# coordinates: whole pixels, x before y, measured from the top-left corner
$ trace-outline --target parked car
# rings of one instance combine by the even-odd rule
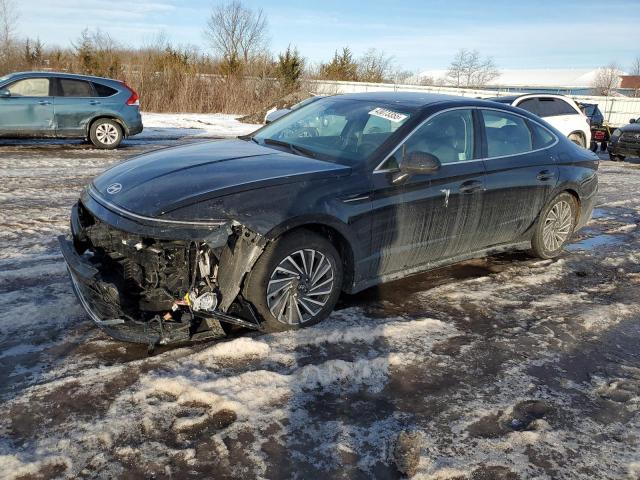
[[[431,94],[409,93],[366,93],[329,97],[309,104],[241,139],[201,143],[151,152],[115,166],[93,180],[71,211],[71,236],[59,239],[78,298],[96,324],[118,339],[156,344],[191,339],[221,331],[221,322],[270,332],[315,325],[330,314],[341,292],[354,293],[378,284],[470,258],[513,249],[529,249],[540,258],[557,257],[574,232],[589,220],[597,191],[598,158],[593,152],[576,146],[545,121],[521,109],[482,100]]]
[[[568,97],[562,95],[542,94],[527,94],[490,98],[494,101],[507,104],[521,108],[541,117],[570,140],[580,146],[587,148],[591,145],[591,131],[590,120],[582,111],[575,101]]]
[[[105,78],[49,72],[24,72],[13,74],[0,78],[0,137],[17,138],[23,137],[38,138],[82,138],[90,140],[97,148],[113,149],[119,146],[123,138],[140,133],[143,127],[139,109],[139,98],[136,92],[123,82]]]
[[[616,129],[612,134],[607,148],[611,160],[623,160],[627,157],[640,157],[640,118],[636,119],[631,118],[629,124]]]
[[[295,104],[289,108],[286,108],[269,111],[265,116],[264,123],[267,124],[272,122],[292,111],[314,102],[320,99],[326,97],[322,95],[318,95],[316,96],[312,96]]]
[[[603,153],[607,148],[607,143],[609,140],[611,131],[611,127],[605,123],[604,116],[600,110],[598,104],[585,103],[581,102],[577,104],[588,119],[591,130],[591,142],[590,149],[595,152],[598,151],[598,146]]]

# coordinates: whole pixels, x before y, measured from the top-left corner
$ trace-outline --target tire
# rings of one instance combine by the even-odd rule
[[[98,148],[103,149],[115,149],[120,145],[123,139],[123,130],[121,125],[113,119],[97,119],[91,126],[89,136],[91,143]]]
[[[568,136],[569,140],[575,144],[581,147],[586,148],[586,143],[585,139],[583,135],[579,133],[573,133]]]
[[[612,161],[624,161],[624,160],[626,157],[619,155],[615,155],[611,153],[609,153],[609,159]]]
[[[323,237],[302,228],[283,236],[268,245],[248,275],[243,291],[245,298],[253,305],[264,322],[263,326],[267,332],[275,332],[298,329],[317,324],[326,318],[333,310],[341,292],[343,275],[341,258],[333,244]],[[314,274],[320,276],[314,280]],[[295,272],[298,278],[291,274]]]
[[[532,240],[532,254],[543,259],[548,259],[556,257],[561,253],[564,246],[570,239],[574,231],[576,223],[578,205],[576,199],[569,193],[563,192],[550,201],[541,213],[534,230],[534,234]]]

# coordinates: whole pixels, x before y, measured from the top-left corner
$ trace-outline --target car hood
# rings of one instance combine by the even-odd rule
[[[221,196],[269,186],[306,181],[312,179],[344,176],[350,173],[350,167],[326,161],[304,157],[264,147],[251,141],[227,140],[223,141],[204,142],[186,146],[164,149],[139,156],[114,166],[94,179],[90,192],[101,203],[113,204],[132,213],[150,217],[158,217],[170,211]]]
[[[640,123],[634,123],[623,126],[619,129],[623,132],[633,132],[640,133]]]

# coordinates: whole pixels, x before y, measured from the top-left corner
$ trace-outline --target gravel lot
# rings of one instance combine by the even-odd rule
[[[640,478],[640,231],[640,162],[601,162],[599,202],[593,219],[559,260],[539,261],[517,252],[476,260],[399,281],[340,299],[340,308],[323,324],[300,332],[262,335],[242,331],[227,340],[158,351],[147,357],[146,347],[115,342],[94,328],[73,296],[55,237],[67,231],[69,209],[91,178],[121,158],[147,150],[196,140],[172,131],[172,136],[129,141],[117,152],[103,152],[80,143],[4,142],[0,149],[0,478],[319,478],[399,478],[399,468],[417,472],[415,479]]]

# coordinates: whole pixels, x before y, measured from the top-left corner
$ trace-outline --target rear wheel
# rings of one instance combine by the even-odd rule
[[[545,208],[542,212],[536,225],[532,241],[532,253],[539,258],[547,259],[556,257],[561,253],[564,246],[570,239],[575,229],[577,213],[577,202],[571,194],[564,192],[555,197]]]
[[[254,306],[264,321],[265,329],[270,332],[298,329],[319,323],[331,313],[340,295],[343,275],[341,259],[336,249],[327,239],[307,230],[298,230],[276,240],[267,247],[249,274],[244,289],[245,296]]]
[[[609,156],[610,160],[613,161],[624,161],[625,157],[621,155],[615,155],[610,153]]]
[[[568,136],[568,139],[577,145],[582,146],[580,147],[586,148],[586,143],[585,139],[583,135],[579,133],[573,133]]]
[[[95,146],[101,149],[115,149],[121,144],[123,137],[123,130],[119,123],[111,119],[99,119],[93,123],[90,129],[90,140]]]

